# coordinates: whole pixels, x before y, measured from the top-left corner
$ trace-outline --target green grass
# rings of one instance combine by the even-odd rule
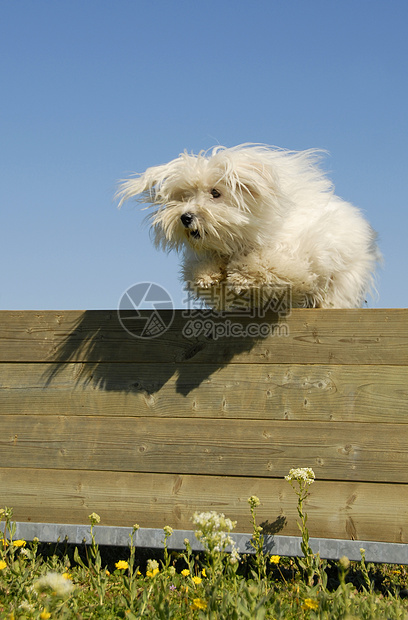
[[[189,541],[185,541],[185,551],[176,553],[168,551],[168,542],[173,530],[168,525],[163,530],[163,550],[148,557],[133,545],[136,524],[130,536],[128,549],[118,548],[107,550],[96,545],[93,528],[99,521],[99,515],[90,515],[91,544],[77,548],[67,544],[45,545],[38,540],[28,543],[15,539],[15,525],[12,520],[12,509],[5,508],[0,514],[5,524],[4,536],[0,535],[0,619],[77,619],[97,618],[212,619],[216,620],[246,618],[253,620],[274,619],[387,619],[408,618],[408,600],[404,598],[408,575],[405,566],[366,564],[363,549],[361,562],[350,562],[345,556],[337,562],[324,561],[310,549],[306,515],[303,504],[315,476],[311,470],[292,470],[286,478],[296,492],[303,558],[282,558],[264,553],[262,528],[257,525],[255,512],[261,501],[255,495],[248,499],[253,528],[253,553],[240,558],[229,535],[236,524],[225,516],[211,512],[192,515],[197,537],[204,546],[204,553],[193,553]]]

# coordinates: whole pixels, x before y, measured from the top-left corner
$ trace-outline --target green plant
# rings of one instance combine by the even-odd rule
[[[315,576],[322,578],[323,573],[319,554],[314,554],[309,542],[309,532],[307,526],[308,517],[303,505],[309,494],[309,488],[315,479],[315,474],[311,468],[299,468],[295,469],[291,469],[289,473],[285,478],[290,484],[298,497],[297,510],[300,522],[297,523],[302,536],[301,549],[304,557],[298,559],[298,563],[304,574],[308,587],[313,585]]]
[[[260,582],[263,584],[267,574],[266,563],[266,557],[264,553],[264,537],[262,533],[263,529],[262,527],[257,525],[256,520],[256,509],[260,504],[260,499],[256,496],[252,496],[248,499],[251,515],[251,520],[253,531],[252,538],[250,543],[255,552],[255,562],[257,569],[257,575]]]
[[[254,551],[253,557],[240,557],[231,538],[235,523],[221,514],[213,512],[195,514],[196,537],[203,543],[204,553],[194,555],[189,540],[185,540],[183,553],[175,555],[168,552],[168,541],[173,532],[171,527],[165,525],[162,560],[148,559],[146,569],[139,570],[135,540],[139,525],[134,525],[130,533],[128,554],[124,556],[124,548],[116,549],[113,572],[108,571],[96,539],[94,529],[100,517],[94,513],[89,516],[91,527],[90,543],[82,560],[77,548],[72,563],[65,545],[57,545],[52,556],[41,554],[38,540],[30,542],[15,539],[16,528],[12,520],[12,510],[7,508],[0,511],[5,533],[0,535],[0,620],[109,620],[113,618],[135,620],[239,620],[243,619],[258,620],[350,620],[358,618],[364,620],[408,620],[408,602],[399,598],[396,594],[407,585],[408,574],[405,568],[385,565],[381,567],[366,564],[364,549],[360,562],[351,562],[345,557],[328,566],[311,550],[306,523],[307,519],[304,502],[308,486],[302,476],[312,476],[293,469],[291,482],[298,493],[298,509],[304,555],[298,569],[293,559],[265,554],[263,532],[256,523],[256,510],[261,501],[254,495],[248,499],[253,530],[252,546]],[[331,574],[329,588],[326,581],[328,569]],[[335,584],[333,574],[338,576]]]

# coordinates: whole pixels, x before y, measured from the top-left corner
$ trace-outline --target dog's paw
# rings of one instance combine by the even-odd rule
[[[243,291],[256,286],[257,282],[256,278],[248,274],[245,274],[237,270],[232,270],[227,272],[227,287],[231,290],[238,294],[239,294]]]
[[[202,274],[194,279],[194,284],[197,288],[208,289],[214,286],[219,284],[223,278],[223,275],[220,273],[209,273],[207,274]]]

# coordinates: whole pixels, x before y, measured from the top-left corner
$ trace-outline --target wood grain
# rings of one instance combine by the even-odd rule
[[[237,521],[236,532],[252,532],[247,498],[256,494],[262,502],[257,510],[258,522],[264,524],[265,532],[298,536],[296,504],[296,495],[285,480],[256,478],[127,473],[47,470],[35,469],[0,469],[0,480],[3,504],[14,507],[15,521],[22,521],[89,524],[88,515],[96,511],[101,517],[101,525],[130,526],[137,522],[142,527],[161,528],[168,524],[175,529],[193,529],[191,518],[195,511],[216,510]],[[308,526],[311,537],[369,540],[408,543],[408,522],[407,517],[408,485],[316,481],[310,488],[311,493],[305,505],[309,517]]]
[[[92,364],[72,363],[62,367],[56,364],[26,363],[2,363],[0,367],[0,417],[5,414],[82,415],[151,417],[218,418],[226,419],[241,418],[273,420],[326,421],[408,423],[408,366],[336,365],[233,364],[220,368],[216,365],[183,364],[176,372],[172,364],[103,364],[96,370]]]
[[[121,327],[116,311],[52,312],[0,312],[0,485],[3,505],[13,506],[16,521],[86,523],[93,510],[102,516],[102,524],[153,527],[168,525],[178,529],[192,529],[191,516],[195,510],[217,510],[238,521],[237,531],[251,531],[247,498],[255,493],[263,501],[258,513],[267,533],[298,535],[296,520],[296,496],[283,477],[291,467],[313,467],[317,477],[307,503],[310,536],[408,543],[408,310],[293,310],[289,317],[214,317],[214,333],[186,333],[186,325],[200,327],[201,316],[176,311],[171,327],[158,338],[143,340],[132,337]],[[245,330],[254,325],[287,329],[261,338],[245,335]],[[239,321],[244,332],[238,337],[221,333],[233,320]]]
[[[0,361],[36,362],[41,361],[65,363],[72,361],[84,361],[102,364],[107,362],[172,363],[176,366],[181,363],[215,363],[221,365],[231,362],[240,363],[376,364],[406,364],[408,357],[408,310],[401,309],[383,310],[379,309],[347,310],[293,309],[288,318],[271,314],[258,318],[247,317],[211,318],[214,323],[226,324],[228,320],[242,325],[244,332],[249,324],[285,325],[286,336],[250,337],[199,333],[195,336],[188,337],[182,334],[191,320],[204,322],[197,313],[177,311],[170,329],[157,338],[141,340],[131,336],[121,327],[116,311],[0,312]]]
[[[193,419],[188,420],[168,418],[163,419],[118,417],[114,419],[88,416],[2,416],[2,431],[0,439],[0,467],[27,467],[68,470],[73,469],[209,475],[284,477],[292,466],[311,466],[320,480],[351,480],[408,483],[408,426],[395,424],[343,423],[280,421]]]

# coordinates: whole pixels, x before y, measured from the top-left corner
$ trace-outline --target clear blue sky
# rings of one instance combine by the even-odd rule
[[[385,262],[379,278],[379,300],[369,302],[370,307],[407,307],[408,159],[408,4],[407,0],[188,0],[2,0],[0,6],[0,152],[1,256],[0,309],[83,309],[116,308],[124,289],[144,280],[159,283],[169,291],[177,308],[182,306],[183,295],[178,277],[178,256],[159,253],[152,245],[139,206],[128,205],[118,212],[113,197],[118,179],[173,158],[185,149],[197,152],[217,144],[231,146],[244,142],[262,142],[292,149],[318,147],[331,152],[324,164],[335,184],[337,193],[362,209],[378,233]]]

